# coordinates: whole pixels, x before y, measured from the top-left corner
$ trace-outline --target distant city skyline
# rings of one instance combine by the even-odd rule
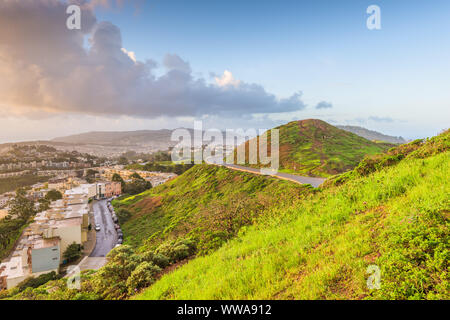
[[[193,126],[193,120],[203,120],[207,128],[269,128],[294,120],[317,118],[335,125],[355,125],[408,139],[434,135],[447,128],[450,118],[450,95],[448,76],[450,72],[450,3],[446,1],[301,1],[119,1],[1,0],[0,5],[0,106],[0,143],[45,139],[91,131],[116,131],[170,129]],[[68,3],[80,5],[82,9],[81,30],[67,30],[66,25]],[[367,30],[367,7],[374,4],[381,8],[381,30]]]

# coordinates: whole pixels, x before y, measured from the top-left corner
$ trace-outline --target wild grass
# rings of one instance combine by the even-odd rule
[[[288,210],[275,208],[270,216],[276,218],[247,228],[246,232],[210,255],[197,258],[170,274],[164,276],[135,299],[449,299],[448,263],[449,259],[449,230],[448,215],[450,211],[449,194],[450,155],[448,150],[424,159],[411,157],[393,166],[383,168],[367,176],[355,177],[340,186],[331,186],[298,202]],[[381,271],[381,290],[369,289],[366,284],[368,276],[366,272],[368,265],[377,265]]]
[[[263,215],[266,209],[272,205],[290,202],[309,189],[287,181],[282,181],[277,179],[229,170],[222,167],[207,165],[197,165],[176,179],[165,184],[149,190],[141,194],[113,202],[114,207],[118,210],[122,208],[128,210],[131,214],[131,218],[121,226],[124,233],[125,243],[137,247],[155,247],[163,241],[183,237],[192,237],[201,242],[199,246],[206,250],[216,248],[226,241],[237,232],[239,228],[250,223],[259,216]],[[230,220],[228,225],[220,221],[219,217],[223,220]]]
[[[347,131],[339,129],[323,121],[314,119],[296,121],[274,128],[279,130],[279,151],[280,171],[283,172],[310,176],[327,177],[353,169],[365,156],[377,154],[387,150],[394,145],[390,144],[373,142]],[[248,141],[246,144],[247,156],[248,154]],[[258,168],[260,165],[250,165]],[[267,147],[270,151],[270,142]],[[248,155],[246,159],[248,166]]]

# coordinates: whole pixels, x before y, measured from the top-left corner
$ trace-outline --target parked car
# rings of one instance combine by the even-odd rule
[[[120,227],[118,224],[117,224],[115,224],[115,228],[116,230],[121,228]]]
[[[101,229],[100,224],[96,224],[95,226],[95,230],[98,231],[102,230]]]
[[[117,243],[120,244],[124,243],[123,242],[123,239],[121,238],[119,238]]]

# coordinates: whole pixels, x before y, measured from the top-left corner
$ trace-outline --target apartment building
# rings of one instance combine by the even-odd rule
[[[109,198],[111,197],[120,195],[122,192],[121,187],[121,183],[119,182],[109,182],[105,184],[105,197]]]
[[[15,177],[24,175],[30,173],[30,171],[29,170],[26,170],[22,171],[14,172],[0,173],[0,178],[2,178]]]
[[[69,245],[73,243],[81,245],[86,242],[88,237],[89,217],[90,209],[89,200],[94,198],[109,197],[121,194],[121,182],[102,182],[93,184],[82,184],[74,188],[65,191],[62,199],[52,202],[48,210],[37,213],[32,224],[25,229],[9,261],[0,264],[0,290],[12,288],[29,277],[35,277],[52,271],[59,272],[59,265],[65,262],[63,256]]]
[[[48,273],[54,271],[58,273],[60,264],[65,263],[63,255],[70,244],[74,243],[82,245],[87,239],[89,220],[89,194],[92,198],[92,190],[95,190],[95,185],[91,186],[87,185],[77,190],[68,190],[63,199],[58,200],[51,203],[49,210],[37,213],[32,224],[25,229],[9,261],[0,264],[0,290],[12,288],[24,280],[29,277],[37,277],[42,274]]]
[[[97,197],[98,199],[107,198],[120,195],[122,191],[121,188],[121,183],[119,182],[100,182],[96,184],[97,186]]]
[[[41,236],[35,235],[31,235],[22,238],[14,251],[10,260],[0,264],[0,290],[5,289],[9,289],[16,286],[29,277],[36,277],[53,271],[57,273],[59,272],[60,259],[60,238],[45,239]]]

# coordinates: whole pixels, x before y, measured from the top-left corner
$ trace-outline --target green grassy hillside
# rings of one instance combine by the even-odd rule
[[[166,275],[136,298],[141,299],[411,299],[450,299],[448,268],[449,254],[449,238],[450,186],[448,177],[450,173],[450,136],[448,132],[423,143],[419,141],[397,148],[397,161],[392,161],[392,155],[381,156],[361,163],[359,167],[338,183],[331,183],[321,192],[300,200],[288,210],[274,208],[273,218],[250,228],[242,235],[212,254],[192,261],[172,273]],[[368,266],[376,266],[380,271],[380,289],[369,289],[366,284]]]
[[[449,299],[450,285],[448,273],[450,192],[450,130],[438,136],[424,141],[416,141],[391,149],[385,154],[367,157],[353,170],[330,178],[319,190],[269,178],[229,170],[225,168],[202,165],[196,166],[171,182],[137,196],[120,200],[116,203],[117,211],[128,210],[127,221],[123,225],[128,243],[113,250],[108,254],[108,264],[99,270],[82,272],[81,291],[68,289],[64,279],[51,281],[37,288],[28,288],[21,292],[16,289],[0,293],[0,299],[181,299]],[[380,289],[368,289],[367,282],[373,270],[380,270]]]
[[[269,207],[297,198],[300,193],[309,189],[293,183],[256,175],[233,171],[220,167],[209,165],[198,165],[176,179],[165,184],[149,190],[141,194],[113,202],[115,208],[119,213],[124,209],[130,213],[130,217],[122,226],[124,233],[125,243],[135,247],[142,246],[146,249],[155,247],[164,241],[188,236],[198,242],[198,249],[201,254],[217,247],[236,234],[240,227],[250,224]]]
[[[211,253],[236,236],[248,226],[268,216],[273,206],[288,207],[297,199],[315,191],[309,186],[302,186],[288,181],[229,170],[223,167],[207,165],[197,165],[175,179],[138,195],[115,200],[113,204],[120,220],[125,240],[125,244],[109,253],[109,263],[97,272],[84,272],[81,292],[67,289],[64,280],[52,281],[42,287],[34,289],[30,288],[18,293],[17,288],[3,294],[3,298],[18,299],[123,299],[134,293],[133,289],[145,287],[164,274],[193,258]]]
[[[275,128],[279,130],[280,171],[311,176],[328,177],[335,174],[341,173],[354,168],[366,155],[371,155],[386,151],[386,150],[395,145],[384,143],[379,143],[373,142],[347,131],[335,127],[323,121],[314,119],[295,121]],[[248,149],[248,142],[246,142],[246,148]],[[247,154],[246,162],[248,160],[248,151]]]

